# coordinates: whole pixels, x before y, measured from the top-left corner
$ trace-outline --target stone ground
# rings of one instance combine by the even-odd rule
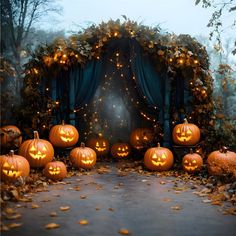
[[[19,215],[14,219],[4,220],[4,224],[21,223],[20,227],[12,228],[8,231],[1,232],[3,236],[49,236],[53,235],[58,236],[64,235],[93,236],[113,236],[123,234],[130,234],[136,236],[191,236],[205,236],[203,235],[212,236],[236,236],[236,216],[222,214],[220,206],[211,205],[206,197],[200,197],[194,194],[195,187],[183,181],[172,176],[153,175],[147,176],[139,174],[136,172],[129,172],[121,174],[114,163],[109,165],[107,171],[102,171],[100,174],[96,172],[88,172],[85,174],[68,178],[61,182],[50,185],[45,187],[45,191],[36,193],[29,193],[27,198],[32,198],[32,202],[23,202],[9,203],[8,207],[15,210],[14,214]],[[46,230],[45,226],[51,223],[56,223],[60,227]],[[80,224],[84,222],[89,224]]]

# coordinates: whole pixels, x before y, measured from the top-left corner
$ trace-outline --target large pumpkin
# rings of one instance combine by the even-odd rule
[[[111,149],[111,153],[113,157],[118,158],[124,158],[128,157],[131,151],[130,145],[127,143],[115,143],[112,147]]]
[[[96,158],[97,160],[96,152],[91,148],[87,147],[86,148],[84,143],[81,143],[81,146],[76,148],[72,149],[70,153],[70,160],[73,166],[74,166],[77,168],[91,169],[96,163]]]
[[[54,150],[52,144],[46,140],[42,139],[39,139],[39,136],[37,131],[34,131],[34,139],[27,140],[22,143],[19,149],[19,154],[25,157],[29,162],[31,167],[43,167],[49,162],[53,160],[54,152]]]
[[[215,175],[220,176],[226,174],[226,175],[231,174],[236,178],[236,153],[228,150],[226,147],[222,147],[220,150],[214,151],[213,152],[209,154],[208,159],[207,157],[208,170],[211,175]]]
[[[27,177],[29,174],[30,170],[30,166],[28,162],[24,157],[19,155],[15,155],[13,150],[10,150],[9,154],[0,156],[1,161],[0,164],[1,179],[2,181],[11,182],[15,181],[20,177]]]
[[[182,165],[184,170],[189,173],[193,173],[197,171],[201,170],[203,163],[202,157],[198,154],[197,153],[193,153],[193,151],[194,150],[190,149],[190,153],[186,154],[183,158],[182,161]]]
[[[195,124],[189,123],[188,123],[187,119],[184,119],[184,123],[183,124],[179,124],[175,126],[172,133],[172,137],[175,144],[188,146],[189,145],[194,145],[198,143],[200,139],[200,130]]]
[[[1,140],[1,146],[5,148],[17,148],[21,145],[22,141],[22,136],[21,132],[18,127],[17,127],[13,125],[6,125],[8,126],[3,126],[0,128]]]
[[[152,142],[154,138],[154,134],[152,130],[148,128],[138,128],[134,130],[133,130],[130,136],[130,142],[131,144],[134,148],[139,150],[145,148],[149,147]]]
[[[149,148],[146,152],[144,156],[144,163],[147,168],[147,169],[157,171],[164,171],[169,170],[172,166],[174,162],[174,158],[172,152],[167,148],[163,147],[162,148],[158,142],[158,146],[156,147]]]
[[[74,145],[78,142],[79,136],[79,134],[77,130],[74,126],[69,124],[65,124],[63,120],[61,125],[56,125],[52,127],[49,133],[49,139],[50,141],[55,147],[66,148],[70,147]]]
[[[44,169],[44,174],[47,178],[55,181],[64,179],[67,175],[67,170],[66,166],[63,162],[59,161],[55,161],[47,163]]]
[[[106,155],[109,151],[109,141],[105,138],[101,135],[103,134],[100,134],[96,137],[91,138],[87,141],[86,145],[94,150],[98,156],[102,156]]]

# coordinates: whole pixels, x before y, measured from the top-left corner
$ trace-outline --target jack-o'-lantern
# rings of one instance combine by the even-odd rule
[[[201,170],[203,163],[202,157],[198,154],[197,153],[193,153],[193,151],[194,150],[190,149],[190,153],[185,155],[182,160],[182,165],[184,170],[189,173],[193,173],[198,171]]]
[[[10,182],[16,181],[19,177],[27,177],[29,174],[30,170],[30,166],[27,160],[22,156],[18,155],[14,155],[14,151],[12,150],[11,149],[8,155],[6,155],[0,156],[1,162],[0,161],[0,166],[1,178],[3,181]]]
[[[67,170],[66,166],[63,162],[59,161],[55,161],[47,163],[44,169],[44,174],[47,178],[55,181],[64,179],[67,175]]]
[[[133,130],[130,136],[130,142],[131,144],[134,148],[140,150],[149,147],[152,142],[154,138],[154,134],[152,130],[147,128],[138,128],[134,130]]]
[[[207,165],[209,173],[212,175],[220,176],[225,175],[233,175],[235,179],[236,177],[236,153],[232,151],[229,151],[227,147],[222,147],[220,150],[214,151],[210,153],[207,159]]]
[[[195,124],[189,123],[188,123],[187,119],[184,119],[184,123],[183,124],[179,124],[175,126],[172,133],[172,137],[175,144],[188,146],[189,145],[194,145],[198,143],[200,139],[200,130]]]
[[[158,146],[156,147],[149,148],[146,152],[144,156],[144,163],[147,168],[147,169],[157,171],[164,171],[169,170],[172,166],[174,162],[174,158],[172,152],[167,148],[163,147],[162,148],[158,142]]]
[[[87,147],[86,148],[84,143],[81,143],[81,146],[76,148],[72,149],[70,153],[70,161],[72,164],[74,166],[78,168],[91,169],[96,163],[97,156],[95,151],[91,148]]]
[[[8,126],[3,126],[0,128],[1,140],[1,146],[5,148],[17,148],[21,145],[22,141],[22,137],[21,132],[18,127],[11,125],[6,125]]]
[[[49,139],[50,141],[55,147],[66,148],[70,147],[74,145],[78,142],[79,136],[79,134],[77,130],[74,126],[69,124],[65,124],[63,120],[61,125],[56,125],[51,128],[49,135]]]
[[[107,139],[102,136],[102,134],[99,134],[98,137],[94,137],[89,139],[86,144],[86,145],[94,150],[98,156],[102,156],[106,155],[109,151],[109,143]]]
[[[25,157],[29,162],[31,167],[43,167],[49,162],[53,160],[54,152],[54,150],[52,144],[46,140],[42,139],[39,139],[39,136],[37,131],[34,131],[34,139],[27,140],[22,143],[19,149],[19,154]]]
[[[129,156],[131,149],[129,144],[127,143],[116,143],[112,146],[111,151],[111,153],[113,157],[118,158],[125,158]]]

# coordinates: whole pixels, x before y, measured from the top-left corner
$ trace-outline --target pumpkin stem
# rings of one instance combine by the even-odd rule
[[[190,148],[190,154],[193,154],[194,153],[192,148]]]
[[[65,121],[63,120],[62,119],[61,125],[65,125]]]
[[[184,118],[184,124],[188,124],[188,122],[187,118]]]
[[[220,152],[225,153],[229,150],[228,149],[226,146],[222,146],[220,150]]]
[[[34,139],[39,139],[39,136],[38,131],[34,131]]]
[[[13,157],[14,153],[14,150],[10,150],[9,152],[9,156],[12,157]]]
[[[81,142],[81,147],[84,148],[85,147],[85,143],[83,142]]]
[[[157,147],[161,147],[159,142],[158,141]]]

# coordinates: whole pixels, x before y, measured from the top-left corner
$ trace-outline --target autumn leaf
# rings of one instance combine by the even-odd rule
[[[60,227],[60,225],[55,223],[50,223],[44,226],[46,227],[44,228],[49,229],[55,229]]]
[[[182,210],[182,207],[179,205],[175,205],[177,206],[172,206],[171,209],[174,210]]]
[[[31,208],[31,209],[35,209],[39,208],[39,205],[35,204],[32,203]]]
[[[78,223],[81,225],[87,225],[89,222],[85,219],[81,219]]]
[[[124,235],[129,235],[132,233],[128,232],[130,231],[124,228],[121,228],[118,232],[119,234]]]
[[[8,215],[6,215],[6,219],[11,220],[15,220],[21,218],[22,216],[22,215],[18,213],[16,214],[12,215],[14,214]]]
[[[49,216],[50,215],[52,217],[56,217],[57,215],[57,213],[55,212],[50,212]]]
[[[81,194],[80,199],[86,199],[88,197],[86,195],[82,195]]]
[[[10,223],[12,224],[8,224],[7,227],[12,228],[17,228],[22,226],[24,224],[22,223]]]
[[[68,211],[70,208],[70,206],[61,206],[60,209],[62,211]]]

